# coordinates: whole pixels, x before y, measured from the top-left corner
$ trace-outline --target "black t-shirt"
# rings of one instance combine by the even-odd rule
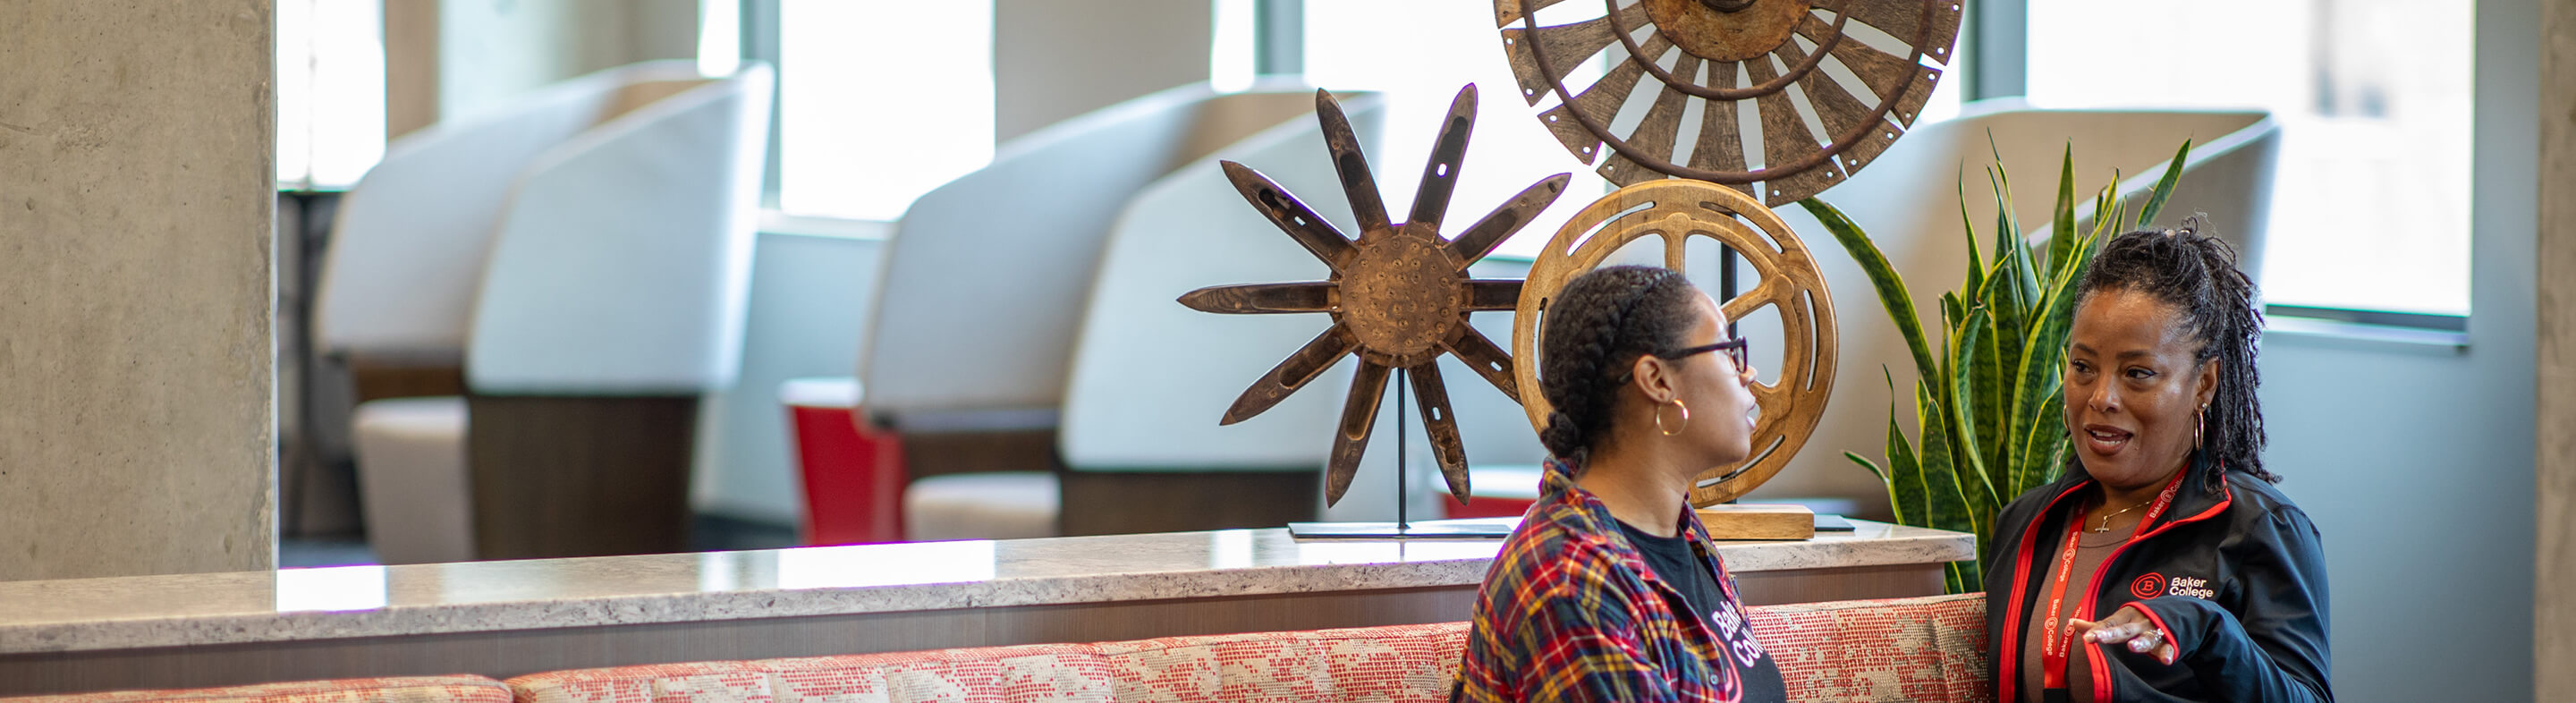
[[[1637,548],[1657,576],[1680,592],[1687,606],[1726,643],[1724,661],[1743,681],[1742,703],[1787,702],[1784,680],[1775,660],[1759,645],[1739,604],[1730,600],[1687,537],[1657,537],[1622,522],[1621,527],[1631,544]]]

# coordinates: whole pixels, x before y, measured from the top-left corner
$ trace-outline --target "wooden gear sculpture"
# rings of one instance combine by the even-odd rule
[[[1584,164],[1593,164],[1606,144],[1611,153],[1597,171],[1615,184],[1629,185],[1670,176],[1724,184],[1751,196],[1755,182],[1764,184],[1763,203],[1776,207],[1814,194],[1848,178],[1886,149],[1916,119],[1938,81],[1940,70],[1920,63],[1923,56],[1945,65],[1960,25],[1961,0],[1605,0],[1606,14],[1581,22],[1540,27],[1536,14],[1563,0],[1494,0],[1497,23],[1523,96],[1533,107],[1552,95],[1559,103],[1541,114],[1542,123]],[[1616,43],[1626,58],[1578,93],[1565,80],[1578,67]],[[1647,76],[1661,86],[1652,103],[1624,134],[1612,125]],[[1686,140],[1680,134],[1688,104],[1701,105],[1696,135]],[[1794,88],[1823,132],[1821,141],[1792,97]],[[1759,146],[1760,167],[1747,166],[1747,146]],[[1745,121],[1759,125],[1756,134],[1746,134]]]
[[[1525,388],[1538,388],[1539,329],[1549,299],[1570,280],[1597,267],[1622,247],[1646,237],[1660,237],[1664,267],[1681,271],[1690,237],[1709,237],[1740,253],[1759,276],[1754,288],[1723,301],[1720,308],[1731,323],[1766,307],[1777,310],[1785,337],[1781,368],[1774,383],[1754,383],[1751,389],[1760,409],[1753,433],[1751,454],[1739,465],[1712,467],[1700,473],[1688,497],[1692,505],[1704,507],[1734,499],[1774,476],[1802,446],[1820,418],[1831,391],[1839,348],[1829,292],[1810,252],[1773,212],[1737,190],[1693,180],[1658,180],[1625,187],[1588,206],[1563,226],[1534,262],[1516,309],[1513,339],[1517,381]],[[1534,426],[1543,429],[1553,408],[1541,393],[1519,397]]]
[[[1467,324],[1469,312],[1513,310],[1521,298],[1522,280],[1470,280],[1465,270],[1555,201],[1571,177],[1562,173],[1533,184],[1451,241],[1439,233],[1476,115],[1476,92],[1472,84],[1459,92],[1445,118],[1406,221],[1391,222],[1358,141],[1336,100],[1319,89],[1316,106],[1330,154],[1361,232],[1349,239],[1292,195],[1251,168],[1229,161],[1221,163],[1227,177],[1254,208],[1332,269],[1326,281],[1213,286],[1184,294],[1179,302],[1197,310],[1221,314],[1328,312],[1335,323],[1252,385],[1231,406],[1220,423],[1230,425],[1267,411],[1350,353],[1361,357],[1332,448],[1326,491],[1327,505],[1337,503],[1350,485],[1371,432],[1391,369],[1403,369],[1410,382],[1438,463],[1452,495],[1463,503],[1470,495],[1464,450],[1436,361],[1452,353],[1509,397],[1522,401],[1507,352]]]

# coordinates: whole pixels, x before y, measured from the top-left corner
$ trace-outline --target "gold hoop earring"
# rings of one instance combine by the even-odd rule
[[[1661,419],[1660,405],[1655,409],[1654,420],[1657,430],[1664,436],[1673,436],[1678,434],[1686,428],[1690,418],[1688,410],[1679,398],[1674,398],[1671,403],[1679,410],[1680,419],[1678,428],[1666,430]]]
[[[2203,440],[2206,424],[2205,417],[2207,406],[2203,405],[2196,413],[2196,422],[2194,436],[2194,450],[2202,448]]]

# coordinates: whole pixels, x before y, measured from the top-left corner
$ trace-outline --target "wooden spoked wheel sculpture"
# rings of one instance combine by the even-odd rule
[[[1798,452],[1819,420],[1831,393],[1839,345],[1829,292],[1809,250],[1773,212],[1737,190],[1710,183],[1686,180],[1658,180],[1622,188],[1587,207],[1561,228],[1534,262],[1517,302],[1512,351],[1518,388],[1531,389],[1518,396],[1534,427],[1543,431],[1553,407],[1539,391],[1539,332],[1548,302],[1572,279],[1599,266],[1621,248],[1644,237],[1661,237],[1664,267],[1682,271],[1691,237],[1708,237],[1733,249],[1757,272],[1756,286],[1720,304],[1728,321],[1739,321],[1767,307],[1780,315],[1782,362],[1775,383],[1755,383],[1751,389],[1759,407],[1750,456],[1739,465],[1710,467],[1699,474],[1690,494],[1691,504],[1703,507],[1734,499],[1771,478]]]
[[[1494,0],[1497,23],[1524,99],[1533,107],[1550,98],[1559,102],[1539,117],[1572,154],[1588,165],[1612,151],[1597,171],[1613,183],[1629,185],[1670,176],[1723,184],[1751,196],[1754,183],[1763,184],[1762,202],[1777,208],[1846,180],[1891,145],[1919,115],[1942,73],[1921,58],[1945,65],[1958,31],[1963,0],[1603,0],[1606,10],[1588,21],[1539,26],[1537,14],[1563,0]],[[1577,91],[1566,79],[1596,54],[1617,61],[1607,73]],[[1641,117],[1621,117],[1632,94],[1655,91]],[[1759,153],[1759,166],[1747,164],[1749,153]],[[1692,118],[1697,125],[1689,136],[1681,133]]]

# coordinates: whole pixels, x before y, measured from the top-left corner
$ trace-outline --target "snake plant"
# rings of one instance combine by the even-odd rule
[[[2009,180],[1999,157],[1987,170],[1997,207],[1990,260],[1980,256],[1963,182],[1958,194],[1969,253],[1964,287],[1941,295],[1939,338],[1928,337],[1902,276],[1860,227],[1831,205],[1812,196],[1799,201],[1858,261],[1908,346],[1919,377],[1915,390],[1918,445],[1901,432],[1890,374],[1891,405],[1884,465],[1849,451],[1844,456],[1875,474],[1885,484],[1899,524],[1975,533],[1980,561],[1946,566],[1947,587],[1955,594],[1982,590],[1980,569],[1994,535],[1994,518],[2003,505],[2027,490],[2058,479],[2069,440],[2062,422],[2062,370],[2077,285],[2094,248],[2105,234],[2123,232],[2152,220],[2174,189],[2191,146],[2187,140],[2131,220],[2116,193],[2118,177],[2095,196],[2091,228],[2078,232],[2071,145],[2061,168],[2053,220],[2043,248],[2030,245],[2014,215]]]

